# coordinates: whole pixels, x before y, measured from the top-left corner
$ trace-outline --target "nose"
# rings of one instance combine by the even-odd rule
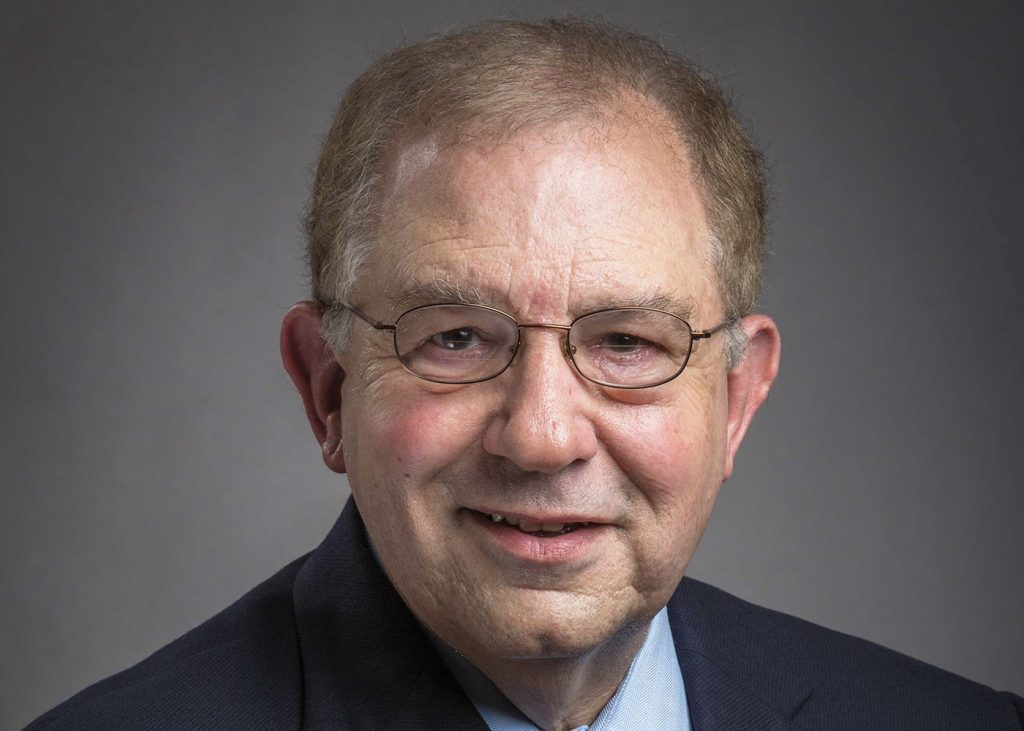
[[[563,352],[564,332],[556,330],[524,330],[522,343],[513,364],[493,382],[495,387],[505,389],[501,406],[492,418],[484,434],[483,447],[490,454],[506,458],[525,471],[555,473],[577,461],[591,459],[597,452],[597,437],[587,407],[591,398],[590,391]]]

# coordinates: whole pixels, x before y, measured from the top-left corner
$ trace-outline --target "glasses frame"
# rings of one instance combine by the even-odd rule
[[[696,341],[707,339],[734,323],[727,320],[708,330],[694,330],[685,319],[665,310],[647,307],[624,307],[606,308],[585,313],[576,318],[568,325],[548,323],[520,323],[511,315],[497,308],[484,305],[461,302],[438,302],[414,307],[404,312],[391,324],[375,320],[351,305],[340,303],[333,304],[352,313],[377,331],[390,331],[396,356],[405,369],[417,377],[425,381],[449,385],[465,385],[487,381],[499,376],[512,365],[521,346],[523,329],[553,329],[565,331],[562,351],[579,375],[587,381],[609,388],[635,390],[659,386],[677,378],[688,364]],[[585,374],[575,360],[576,347],[569,342],[569,332],[578,321],[592,315],[619,310],[642,310],[668,315],[682,322],[690,332],[690,340],[685,359],[677,371],[672,375],[654,383],[634,386],[614,384],[598,380]],[[508,319],[517,327],[518,335],[508,361],[498,372],[486,377],[462,381],[439,380],[415,372],[403,359],[398,347],[397,328],[402,319],[413,312],[439,306],[460,306],[491,311]]]

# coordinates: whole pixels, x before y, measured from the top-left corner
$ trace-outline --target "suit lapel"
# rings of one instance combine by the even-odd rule
[[[734,679],[712,660],[696,652],[682,650],[679,654],[680,666],[684,680],[691,723],[693,731],[711,731],[717,729],[742,729],[746,731],[788,731],[800,728],[793,721],[789,712],[776,707]]]
[[[354,502],[350,500],[328,537],[308,559],[296,579],[294,598],[303,669],[304,729],[418,729],[438,727],[460,730],[487,731],[484,723],[376,563],[368,544]]]
[[[669,619],[685,685],[690,719],[694,731],[712,731],[716,729],[743,729],[747,731],[794,731],[801,727],[793,720],[811,695],[811,688],[791,679],[787,674],[771,666],[772,659],[759,652],[760,643],[750,635],[757,632],[757,622],[744,622],[744,616],[729,603],[738,601],[699,582],[685,578],[669,603]]]

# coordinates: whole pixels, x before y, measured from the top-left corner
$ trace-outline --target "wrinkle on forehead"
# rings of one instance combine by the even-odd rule
[[[603,126],[600,131],[563,128],[542,129],[507,140],[479,140],[443,147],[435,135],[425,135],[396,150],[387,177],[385,204],[373,287],[399,305],[472,299],[478,303],[507,308],[518,318],[543,320],[616,305],[616,301],[644,299],[636,291],[657,285],[658,307],[686,317],[706,298],[692,295],[709,292],[717,299],[703,207],[677,137],[634,122]],[[661,283],[652,280],[651,273],[663,275]],[[673,291],[685,282],[685,292]],[[421,287],[433,279],[438,285]]]

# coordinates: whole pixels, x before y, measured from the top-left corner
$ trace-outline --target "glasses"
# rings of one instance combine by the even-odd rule
[[[401,363],[415,375],[428,381],[449,384],[468,384],[489,380],[501,374],[513,361],[522,341],[521,333],[526,327],[564,330],[563,351],[583,378],[603,386],[627,389],[647,388],[663,384],[677,377],[687,365],[695,341],[709,338],[726,327],[727,321],[707,331],[694,331],[685,320],[668,312],[643,307],[606,309],[585,314],[568,325],[539,323],[520,323],[503,311],[482,305],[462,304],[431,304],[407,310],[392,325],[378,322],[352,307],[340,304],[375,329],[392,332],[395,351]]]

